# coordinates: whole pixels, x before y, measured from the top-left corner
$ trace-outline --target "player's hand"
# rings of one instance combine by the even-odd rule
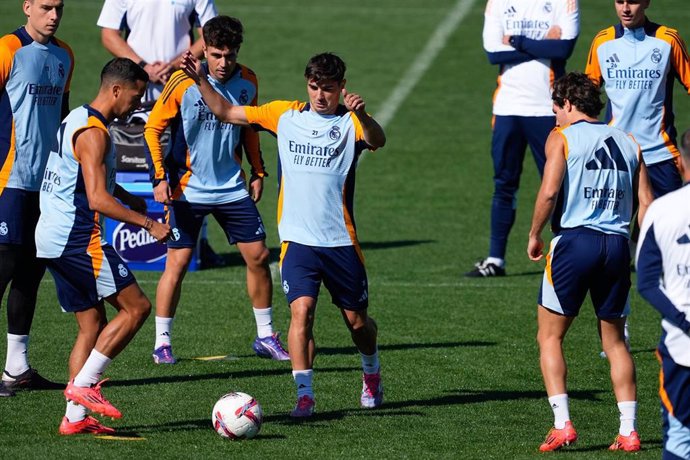
[[[560,26],[556,25],[553,25],[547,32],[547,33],[544,38],[545,39],[557,40],[561,38],[562,34],[562,30]]]
[[[199,60],[188,50],[182,57],[180,68],[184,71],[187,76],[193,80],[198,85],[202,79],[206,77],[204,68]]]
[[[162,83],[160,79],[160,70],[162,62],[160,61],[154,61],[156,62],[146,64],[143,69],[148,73],[150,82],[155,84]]]
[[[350,111],[354,112],[358,115],[365,112],[365,103],[361,96],[355,93],[348,93],[344,87],[342,90],[343,99],[345,107]]]
[[[155,238],[157,242],[162,243],[169,239],[171,234],[171,230],[170,226],[166,223],[162,223],[155,220],[151,220],[152,224],[150,229],[148,229],[149,234]]]
[[[161,203],[166,204],[170,204],[172,197],[170,188],[168,182],[165,180],[161,180],[153,189],[153,193],[155,201]]]
[[[168,80],[174,70],[174,68],[172,62],[166,63],[161,62],[158,73],[159,79],[163,84],[167,83]]]
[[[505,45],[511,46],[510,44],[510,40],[511,36],[509,35],[504,35],[502,39],[502,43]]]
[[[251,198],[255,203],[259,202],[262,196],[263,188],[263,177],[255,177],[250,179],[249,188],[249,193]]]
[[[147,214],[147,206],[146,202],[143,198],[130,194],[127,205],[131,208],[130,209],[141,214]]]
[[[543,257],[544,243],[540,235],[536,236],[530,236],[529,238],[527,250],[528,257],[533,261],[540,261]]]

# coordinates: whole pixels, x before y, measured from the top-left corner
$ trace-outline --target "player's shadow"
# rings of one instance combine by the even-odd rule
[[[108,387],[124,387],[144,385],[181,383],[188,382],[215,380],[222,380],[259,377],[285,375],[292,375],[290,366],[283,369],[269,369],[241,370],[229,372],[224,372],[189,375],[174,375],[118,380],[109,380]],[[319,373],[347,372],[362,371],[359,367],[329,367],[325,368],[319,368]]]
[[[417,349],[459,348],[462,347],[485,347],[496,346],[498,342],[486,341],[458,341],[454,342],[417,343],[391,344],[378,344],[379,351],[395,351]],[[318,350],[319,355],[349,355],[356,352],[355,346],[348,346],[346,347],[319,347]]]
[[[542,400],[546,397],[544,391],[477,390],[455,390],[450,394],[424,399],[384,402],[382,407],[375,409],[354,409],[330,411],[324,412],[318,410],[308,422],[314,422],[339,420],[349,416],[417,416],[422,417],[426,416],[426,408],[436,406],[446,407],[456,405],[479,404],[488,402],[526,400]],[[603,390],[581,390],[569,392],[569,399],[593,401],[601,401],[599,394],[609,394]],[[272,422],[284,424],[300,423],[284,415],[271,416]]]
[[[163,423],[135,425],[125,426],[117,429],[115,436],[133,438],[140,438],[149,433],[171,432],[182,431],[186,432],[195,431],[206,431],[212,429],[211,421],[207,418],[203,419],[171,421]],[[285,439],[287,436],[279,435],[267,435],[259,434],[253,439]]]
[[[610,444],[582,445],[587,441],[580,439],[576,445],[564,448],[563,452],[588,452],[603,451],[607,450]],[[642,451],[657,450],[661,450],[663,447],[663,443],[661,439],[647,439],[646,436],[643,440]]]
[[[373,250],[388,249],[420,245],[425,244],[435,243],[437,240],[398,240],[396,241],[364,242],[360,242],[360,247],[364,250]],[[216,253],[215,255],[221,263],[217,266],[232,266],[245,265],[241,255],[238,251]],[[278,261],[280,257],[280,248],[278,247],[269,248],[270,257],[269,260],[274,261]]]

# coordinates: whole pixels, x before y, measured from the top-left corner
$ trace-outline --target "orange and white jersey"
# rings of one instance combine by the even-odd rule
[[[90,209],[85,187],[80,160],[74,150],[76,137],[86,129],[100,129],[108,135],[107,121],[102,114],[87,104],[72,111],[65,119],[57,133],[57,141],[46,166],[40,192],[40,204],[41,214],[35,231],[37,256],[41,258],[56,258],[64,255],[99,252],[101,247],[106,242],[102,233],[103,216]],[[115,188],[115,155],[114,146],[111,142],[109,150],[105,157],[106,183],[106,190],[112,195]]]
[[[600,85],[604,85],[609,100],[606,120],[609,124],[632,134],[641,146],[645,163],[650,165],[678,156],[679,152],[675,144],[676,133],[672,105],[673,81],[676,77],[690,92],[690,60],[684,43],[675,30],[647,21],[643,27],[628,29],[619,24],[605,29],[595,36],[590,50],[585,73]]]
[[[321,115],[311,110],[309,103],[294,101],[275,101],[256,107],[244,107],[248,122],[276,134],[278,144],[279,166],[278,229],[281,241],[291,241],[310,246],[331,247],[358,245],[353,210],[356,165],[359,154],[365,149],[372,149],[365,141],[361,124],[354,114],[341,105],[334,115]]]
[[[67,96],[73,68],[73,57],[71,49],[63,42],[54,38],[44,45],[34,41],[22,26],[13,33],[0,37],[0,195],[5,188],[11,188],[29,191],[38,191],[50,149],[54,142],[56,132],[67,109]]]

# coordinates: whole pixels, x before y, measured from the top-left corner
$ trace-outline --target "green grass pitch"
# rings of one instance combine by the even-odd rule
[[[254,358],[250,346],[256,332],[244,285],[244,269],[236,249],[228,247],[217,227],[211,226],[212,245],[229,260],[229,267],[188,274],[175,326],[175,351],[182,361],[171,367],[154,366],[151,361],[154,327],[152,318],[108,370],[105,394],[126,415],[112,423],[128,440],[104,440],[90,436],[60,437],[56,431],[64,410],[64,397],[57,391],[26,393],[0,400],[0,458],[307,458],[421,458],[500,459],[539,458],[538,447],[553,420],[540,377],[536,341],[536,297],[543,265],[530,263],[524,250],[538,178],[531,158],[525,161],[518,218],[509,241],[508,276],[498,280],[470,280],[460,276],[488,250],[489,205],[492,192],[490,146],[491,95],[496,83],[496,68],[489,65],[481,45],[484,0],[466,1],[467,13],[386,125],[388,143],[382,151],[367,155],[358,170],[356,217],[370,279],[371,314],[378,321],[386,401],[380,410],[359,409],[360,362],[338,313],[324,291],[317,316],[315,382],[318,417],[307,423],[292,423],[287,416],[295,401],[290,365]],[[305,98],[303,68],[310,55],[327,50],[340,54],[348,64],[348,89],[364,95],[370,114],[385,113],[390,96],[416,61],[423,60],[425,44],[457,5],[458,0],[352,0],[345,2],[265,0],[216,0],[221,13],[241,17],[247,30],[239,61],[256,70],[260,80],[260,100]],[[594,317],[587,303],[566,340],[572,417],[581,439],[564,454],[577,459],[620,458],[606,451],[618,427],[618,415],[608,376],[608,363],[600,358]],[[658,396],[658,366],[653,354],[660,331],[659,316],[633,290],[632,349],[639,371],[639,428],[644,448],[635,458],[660,458],[661,436]],[[77,59],[70,106],[89,102],[97,90],[99,70],[109,57],[101,47],[96,22],[102,0],[65,0],[65,14],[58,36],[72,45]],[[72,315],[61,314],[50,274],[41,285],[30,350],[31,363],[46,376],[64,382],[67,377],[67,360],[77,328]],[[220,395],[232,390],[247,392],[261,401],[266,419],[257,439],[233,443],[217,436],[210,427],[210,410]],[[581,0],[581,35],[568,69],[582,71],[593,34],[615,21],[613,1]],[[262,135],[264,154],[270,175],[260,207],[275,257],[278,245],[275,221],[275,141]],[[687,0],[654,0],[649,11],[650,19],[676,27],[689,40]],[[6,34],[25,22],[19,0],[0,1],[0,30]],[[290,316],[278,282],[274,287],[276,329],[286,332]],[[677,127],[682,130],[690,126],[690,100],[676,84]],[[137,277],[148,295],[154,297],[158,273],[138,272]],[[192,358],[225,354],[237,359],[204,362]],[[0,359],[5,357],[5,340],[0,340]],[[4,309],[0,325],[6,330]]]

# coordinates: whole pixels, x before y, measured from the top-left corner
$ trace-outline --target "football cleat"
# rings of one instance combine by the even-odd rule
[[[163,345],[156,349],[154,351],[152,355],[155,364],[176,364],[177,360],[172,353],[171,345],[167,344],[163,344]]]
[[[630,435],[626,436],[619,434],[616,437],[613,443],[609,448],[609,450],[622,450],[628,452],[632,452],[639,451],[641,447],[641,442],[638,434],[636,431],[632,431]]]
[[[542,452],[554,451],[559,449],[562,447],[575,443],[578,437],[576,432],[571,422],[567,421],[563,429],[557,429],[554,427],[549,431],[544,442],[540,445],[539,450]]]
[[[68,421],[67,417],[63,417],[62,421],[59,427],[59,434],[64,435],[85,434],[89,433],[92,434],[115,434],[115,429],[102,425],[98,420],[88,415],[85,419],[72,423]]]
[[[13,392],[19,390],[46,390],[65,389],[64,385],[59,383],[50,381],[41,376],[35,369],[29,368],[28,370],[16,376],[11,375],[5,370],[2,375],[2,382],[5,388]]]
[[[0,397],[10,397],[15,396],[15,393],[4,386],[4,384],[0,382]]]
[[[465,274],[466,277],[476,278],[491,277],[500,277],[506,275],[505,269],[495,264],[487,262],[485,259],[476,263],[473,269]]]
[[[122,418],[121,412],[110,403],[101,393],[101,385],[109,379],[105,379],[90,387],[76,387],[71,380],[63,393],[68,401],[72,401],[83,406],[92,411],[108,417],[117,418]]]
[[[384,392],[380,372],[380,371],[374,374],[368,374],[364,373],[362,378],[363,382],[360,401],[363,408],[374,408],[382,405]]]
[[[252,347],[256,354],[261,357],[273,359],[273,360],[284,361],[290,360],[290,356],[281,343],[279,337],[279,333],[275,332],[270,336],[261,338],[257,337],[254,342]]]
[[[289,415],[293,418],[307,418],[313,416],[315,406],[315,402],[313,398],[308,395],[304,395],[299,398],[295,407]]]

